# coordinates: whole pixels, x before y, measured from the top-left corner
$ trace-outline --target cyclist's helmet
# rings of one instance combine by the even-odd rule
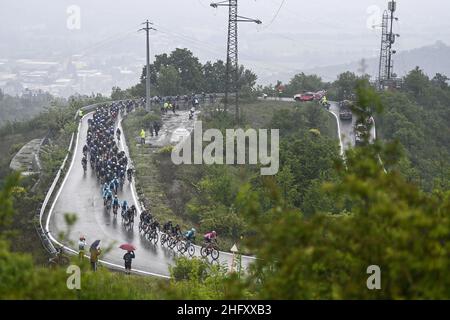
[[[212,231],[212,233],[215,237],[217,235],[216,231]]]
[[[196,231],[196,229],[195,228],[191,228],[191,231],[195,233]]]

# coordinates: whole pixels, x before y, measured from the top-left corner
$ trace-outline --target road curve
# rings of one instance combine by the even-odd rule
[[[355,134],[354,129],[356,121],[356,117],[352,117],[352,120],[341,120],[339,116],[339,107],[337,102],[330,101],[330,107],[328,111],[336,118],[337,124],[338,135],[340,144],[341,153],[342,157],[347,149],[355,147]],[[282,99],[274,98],[269,98],[267,99],[288,102],[294,102],[293,98],[280,98]],[[374,141],[376,138],[376,134],[375,121],[371,131],[371,141]]]
[[[91,112],[81,119],[72,161],[61,186],[50,209],[46,223],[46,228],[52,241],[59,245],[64,244],[67,250],[76,253],[76,244],[80,235],[85,237],[89,245],[97,239],[101,240],[101,248],[111,248],[102,255],[100,262],[110,267],[123,269],[123,251],[117,248],[121,243],[133,243],[137,248],[133,266],[134,272],[141,274],[169,278],[169,266],[174,263],[175,252],[159,244],[153,245],[138,232],[138,218],[133,228],[128,228],[122,224],[120,213],[116,220],[111,213],[107,213],[104,209],[100,186],[95,176],[89,165],[86,173],[84,173],[81,165],[82,153],[82,147],[85,143],[87,134],[88,121],[92,116]],[[123,189],[118,194],[119,200],[127,200],[130,205],[135,204],[140,211],[140,205],[133,185],[126,182]],[[232,254],[225,252],[220,252],[219,263],[230,268],[232,261]],[[66,213],[73,213],[77,215],[77,223],[68,230],[64,217]],[[242,256],[242,266],[245,270],[255,257]],[[123,138],[118,148],[125,151],[129,157],[128,149]],[[67,233],[65,240],[58,240],[61,232]],[[163,123],[162,132],[169,132]],[[177,115],[183,117],[187,117],[187,112]],[[196,255],[199,255],[199,247],[196,247]]]

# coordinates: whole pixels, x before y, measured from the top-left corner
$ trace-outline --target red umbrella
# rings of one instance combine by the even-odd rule
[[[118,248],[120,248],[127,251],[132,251],[136,250],[136,247],[134,245],[127,243],[123,244]]]

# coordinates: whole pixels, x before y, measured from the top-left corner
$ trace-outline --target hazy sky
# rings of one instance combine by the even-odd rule
[[[223,7],[216,9],[209,7],[210,0],[0,0],[0,58],[42,58],[56,55],[68,55],[82,53],[88,55],[107,54],[113,51],[133,52],[144,56],[144,35],[136,32],[140,22],[148,17],[159,30],[152,35],[152,53],[166,52],[176,47],[188,47],[203,60],[212,59],[224,59],[226,44],[227,8]],[[349,62],[356,59],[377,55],[379,48],[380,36],[379,31],[370,27],[388,5],[385,0],[239,0],[239,15],[258,18],[263,21],[263,25],[239,24],[240,62],[262,73],[286,72],[290,70]],[[396,32],[401,34],[396,47],[400,51],[431,44],[440,39],[450,45],[450,2],[446,0],[398,0],[398,13],[400,20],[396,25]],[[69,30],[66,25],[69,15],[66,11],[72,4],[80,7],[80,30]]]

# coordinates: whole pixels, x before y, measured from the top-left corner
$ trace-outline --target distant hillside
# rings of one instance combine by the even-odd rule
[[[450,47],[438,40],[435,44],[407,51],[398,52],[394,57],[394,64],[395,72],[401,77],[411,70],[418,66],[424,70],[429,76],[433,76],[437,73],[441,73],[450,76]],[[332,81],[336,79],[337,75],[346,71],[350,71],[358,73],[361,66],[361,61],[356,61],[346,64],[333,65],[308,69],[300,70],[298,72],[305,72],[307,74],[316,74],[320,76],[326,81]],[[366,73],[370,74],[373,78],[377,78],[379,61],[378,57],[365,58],[366,68]],[[290,78],[298,71],[295,70],[291,75],[279,73],[279,79],[285,81]]]
[[[56,98],[47,93],[41,91],[35,92],[27,91],[21,96],[12,96],[4,93],[0,90],[0,127],[8,121],[21,121],[30,119],[34,116],[43,111],[47,107],[54,103],[64,104],[66,102],[62,99]]]

